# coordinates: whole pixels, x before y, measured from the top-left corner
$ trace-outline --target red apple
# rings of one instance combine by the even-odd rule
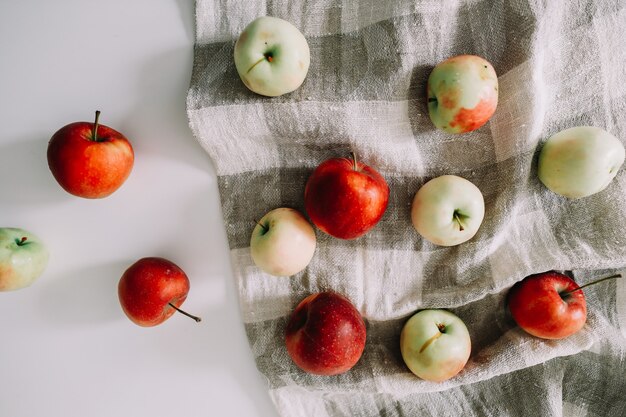
[[[55,179],[67,192],[80,197],[93,199],[106,197],[119,188],[129,175],[132,169],[134,161],[134,154],[131,144],[122,134],[104,125],[98,125],[100,111],[96,111],[95,123],[83,122],[72,123],[63,127],[54,134],[48,144],[47,156],[49,167]]]
[[[307,181],[304,197],[306,210],[313,223],[321,230],[328,234],[341,239],[352,239],[360,237],[377,224],[382,217],[388,204],[389,188],[383,177],[374,169],[362,163],[357,161],[353,152],[352,159],[344,158],[335,158],[327,160],[318,166]]]
[[[295,364],[305,371],[313,374],[324,375],[334,375],[346,372],[354,366],[360,358],[364,349],[366,340],[366,329],[364,321],[358,311],[346,297],[333,292],[323,292],[309,295],[296,307],[287,325],[285,335],[286,345],[288,352]]]
[[[125,271],[118,284],[118,294],[121,306],[128,318],[138,325],[145,327],[155,326],[165,321],[176,311],[188,316],[199,322],[199,318],[191,315],[179,309],[186,298],[190,287],[189,280],[184,271],[175,264],[168,260],[156,257],[149,257],[138,260]]]

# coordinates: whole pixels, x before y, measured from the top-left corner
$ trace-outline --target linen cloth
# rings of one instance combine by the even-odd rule
[[[348,0],[196,0],[196,54],[187,103],[190,128],[214,162],[243,320],[258,369],[267,377],[270,394],[281,416],[349,417],[372,416],[625,416],[626,412],[626,288],[622,279],[587,288],[588,322],[581,332],[561,341],[540,340],[524,333],[508,316],[504,300],[509,287],[527,275],[553,269],[574,271],[573,276],[581,284],[626,267],[626,173],[623,168],[605,191],[580,200],[567,200],[549,191],[537,180],[537,153],[543,141],[560,130],[579,125],[603,127],[624,142],[626,134],[626,2],[605,0],[552,1]],[[293,207],[304,213],[303,191],[308,176],[318,164],[331,157],[346,156],[351,150],[385,176],[390,188],[389,206],[381,222],[364,237],[346,242],[317,231],[318,246],[313,260],[304,272],[288,278],[267,276],[252,263],[248,242],[256,220],[275,207]],[[350,372],[332,378],[305,374],[292,363],[284,345],[284,328],[291,310],[308,294],[331,289],[349,297],[365,318],[368,332],[364,356]],[[305,83],[293,93],[274,99],[250,93],[239,78],[232,59],[235,39],[248,23],[263,14],[287,19],[303,32],[311,48],[311,65]],[[499,105],[493,118],[477,131],[456,136],[435,130],[428,117],[425,93],[426,79],[436,63],[458,54],[478,54],[492,63],[499,77]],[[472,355],[464,371],[443,384],[424,381],[409,373],[400,356],[399,333],[408,316],[423,308],[449,308],[467,324],[472,340]],[[410,207],[414,194],[425,181],[443,174],[457,174],[475,183],[485,196],[486,215],[478,234],[468,242],[452,248],[437,247],[422,239],[411,226]]]

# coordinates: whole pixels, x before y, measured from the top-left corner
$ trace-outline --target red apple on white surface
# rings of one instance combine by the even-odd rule
[[[96,111],[95,123],[83,122],[72,123],[63,127],[54,134],[48,144],[47,155],[49,167],[54,177],[61,187],[71,194],[81,197],[90,199],[103,198],[111,194],[121,186],[130,174],[134,163],[134,153],[130,142],[122,134],[107,126],[98,124],[100,111]]]
[[[550,137],[542,147],[538,161],[538,177],[547,188],[560,195],[574,199],[586,197],[604,190],[616,176],[625,159],[626,153],[624,146],[617,138],[606,131],[596,127],[582,126],[563,130]]]
[[[49,255],[47,248],[44,244],[37,236],[30,232],[19,228],[0,228],[0,291],[8,291],[21,289],[30,286],[36,279],[42,275],[48,263]]]
[[[243,30],[234,47],[234,59],[236,68],[244,84],[252,91],[258,94],[271,97],[278,96],[294,91],[302,84],[307,74],[310,63],[310,52],[308,44],[302,33],[292,24],[282,19],[268,16],[263,16],[254,20]]]
[[[429,77],[427,87],[428,107],[430,119],[437,128],[450,133],[462,133],[476,130],[485,124],[495,112],[498,101],[498,81],[496,73],[492,65],[483,58],[473,55],[460,55],[448,59],[440,63],[434,68]]]
[[[200,318],[191,315],[179,309],[187,297],[190,287],[189,280],[184,271],[171,261],[157,257],[147,257],[139,260],[129,267],[122,276],[118,285],[118,296],[123,310],[130,320],[139,326],[148,327],[155,326],[167,320],[173,313],[177,311],[199,322]]]
[[[465,366],[470,356],[471,350],[471,341],[469,333],[463,321],[457,316],[446,310],[433,309],[420,311],[411,317],[403,327],[400,338],[400,346],[403,359],[410,370],[419,377],[427,381],[439,382],[449,379],[458,374]]]
[[[291,276],[303,270],[310,262],[314,254],[316,246],[316,236],[313,228],[302,214],[296,210],[289,208],[278,208],[269,212],[259,220],[252,233],[250,244],[252,258],[256,265],[264,271],[274,276]]]
[[[387,207],[389,196],[389,189],[385,180],[376,170],[365,164],[357,161],[353,152],[352,159],[344,158],[332,158],[319,165],[309,178],[306,184],[304,196],[306,211],[313,223],[322,231],[337,238],[346,239],[355,239],[365,234],[377,224],[382,217]]]
[[[554,271],[549,271],[528,276],[514,285],[507,295],[507,304],[513,318],[519,326],[529,334],[546,339],[560,339],[565,338],[577,332],[584,326],[587,316],[586,300],[582,288],[610,279],[618,278],[622,275],[614,275],[580,286],[568,276]]]
[[[452,175],[445,175],[430,180],[419,189],[414,197],[412,204],[411,215],[413,226],[420,235],[432,243],[442,246],[452,246],[460,244],[472,238],[477,232],[483,220],[485,209],[483,196],[479,189],[471,182],[463,178]]]
[[[285,340],[288,353],[296,365],[306,372],[321,375],[335,375],[343,373],[352,368],[359,360],[364,350],[366,339],[366,329],[365,324],[359,312],[347,298],[335,292],[323,292],[310,295],[300,302],[293,312],[287,325],[285,333]]]

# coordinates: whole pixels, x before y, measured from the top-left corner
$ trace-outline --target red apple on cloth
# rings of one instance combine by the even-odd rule
[[[347,298],[337,293],[331,292],[323,292],[310,295],[300,302],[294,311],[286,327],[285,338],[287,350],[294,363],[306,372],[321,375],[334,375],[346,372],[354,366],[360,358],[364,349],[366,340],[366,329],[365,324],[359,312]]]
[[[401,353],[405,363],[414,374],[423,379],[435,382],[440,382],[451,378],[460,372],[465,366],[470,356],[471,350],[471,341],[469,333],[463,321],[456,315],[446,310],[433,309],[420,311],[411,317],[403,327],[400,338]]]
[[[357,161],[353,152],[352,159],[344,158],[332,158],[319,165],[308,179],[305,189],[304,199],[306,211],[312,221],[319,229],[332,236],[343,239],[352,239],[360,237],[376,225],[382,217],[387,207],[389,195],[389,188],[384,178],[375,170],[367,165]]]
[[[199,322],[200,318],[191,315],[179,309],[180,305],[184,302],[188,294],[190,286],[189,280],[184,271],[171,261],[156,257],[147,257],[139,260],[129,267],[122,276],[118,285],[118,296],[123,310],[130,320],[140,326],[149,327],[157,325],[165,321],[176,311],[188,316]]]
[[[427,85],[428,109],[431,120],[437,128],[450,133],[462,133],[476,130],[485,124],[495,112],[498,100],[498,81],[496,73],[492,65],[481,57],[473,55],[463,55],[450,58],[438,64],[430,74]]]
[[[72,123],[63,127],[54,134],[48,144],[47,156],[49,167],[55,179],[69,193],[80,197],[93,199],[106,197],[118,189],[129,176],[134,162],[134,154],[132,146],[122,134],[104,125],[99,124],[99,110],[94,123],[84,122]]]

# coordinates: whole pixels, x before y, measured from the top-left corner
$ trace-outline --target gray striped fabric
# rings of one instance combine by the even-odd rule
[[[626,1],[508,1],[274,0],[196,0],[196,57],[186,106],[192,131],[214,162],[217,171],[224,218],[244,323],[259,370],[268,378],[270,393],[281,416],[521,416],[626,416],[626,279],[587,289],[589,318],[584,330],[562,341],[544,341],[529,336],[514,325],[506,310],[503,299],[511,285],[527,275],[551,269],[576,271],[573,276],[581,283],[626,266],[626,173],[623,169],[606,191],[575,202],[558,197],[541,185],[536,176],[536,154],[543,140],[562,129],[579,125],[597,125],[626,140]],[[351,149],[386,177],[391,191],[389,207],[381,222],[363,238],[344,242],[317,231],[318,249],[308,269],[290,278],[271,277],[254,266],[248,245],[255,220],[273,208],[285,206],[303,210],[303,187],[312,170],[327,158],[346,155]],[[330,288],[349,297],[367,320],[368,336],[364,356],[350,372],[332,378],[304,374],[291,362],[284,346],[284,328],[291,310],[306,295]],[[291,94],[271,99],[250,93],[238,77],[232,57],[236,37],[249,22],[261,15],[278,16],[295,24],[307,37],[311,51],[311,67],[303,86]],[[479,54],[491,62],[499,75],[500,101],[495,115],[483,128],[462,136],[435,131],[427,115],[424,84],[433,66],[448,57],[465,53]],[[401,361],[398,334],[407,317],[420,308],[449,308],[463,319],[470,331],[474,348],[469,363],[457,377],[442,383],[429,383],[412,375]],[[421,239],[410,223],[410,205],[414,194],[425,181],[443,174],[457,174],[474,182],[486,197],[485,221],[474,239],[454,248],[437,247]]]

